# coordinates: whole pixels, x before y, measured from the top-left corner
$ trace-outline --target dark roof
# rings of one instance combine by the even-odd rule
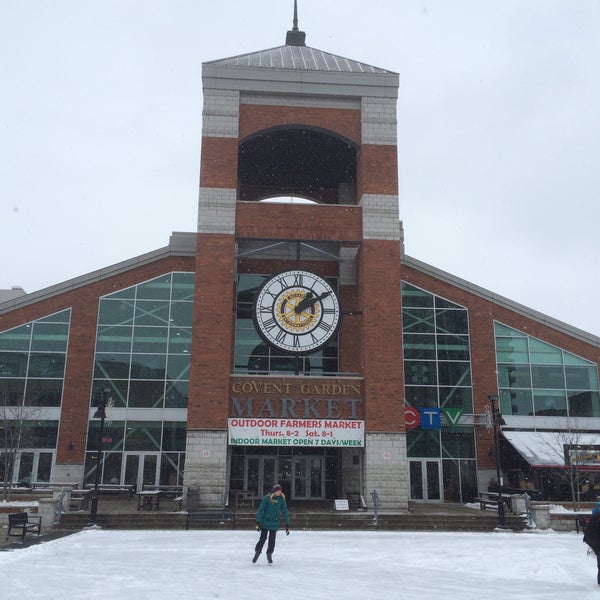
[[[274,69],[303,70],[329,72],[383,74],[389,74],[393,72],[303,45],[285,45],[268,49],[207,62],[204,64],[240,67]]]

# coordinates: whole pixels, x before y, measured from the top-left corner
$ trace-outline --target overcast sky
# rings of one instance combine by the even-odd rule
[[[599,336],[600,232],[600,0],[298,0],[300,29],[307,33],[307,45],[400,73],[398,124],[400,207],[407,254],[503,296]],[[167,245],[171,231],[196,231],[202,108],[201,64],[206,61],[283,45],[293,17],[293,0],[52,0],[0,0],[0,288],[22,287],[33,292]]]

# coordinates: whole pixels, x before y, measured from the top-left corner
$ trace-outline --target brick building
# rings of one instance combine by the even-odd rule
[[[398,203],[396,109],[398,74],[309,47],[295,24],[283,46],[203,64],[204,101],[198,224],[196,233],[173,233],[167,247],[35,293],[11,296],[0,304],[0,389],[4,406],[27,408],[20,413],[32,432],[18,453],[13,480],[89,483],[96,478],[98,444],[103,447],[100,482],[143,485],[179,485],[197,491],[200,505],[212,507],[247,494],[259,496],[277,480],[291,500],[312,501],[362,495],[366,500],[377,489],[383,508],[406,508],[408,501],[468,502],[489,486],[497,471],[491,413],[498,407],[504,420],[502,470],[506,486],[532,486],[549,495],[557,490],[549,470],[565,466],[558,454],[600,444],[599,339],[405,255]],[[108,399],[107,420],[100,440],[96,407]],[[589,477],[593,481],[593,459],[588,459]]]

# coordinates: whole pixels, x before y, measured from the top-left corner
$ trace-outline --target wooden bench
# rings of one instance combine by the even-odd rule
[[[13,537],[19,536],[23,541],[27,532],[36,532],[38,537],[41,532],[41,526],[42,516],[31,516],[26,512],[22,512],[18,513],[8,513],[8,526],[7,539],[12,536]],[[20,533],[12,533],[12,529],[20,530]]]
[[[478,497],[474,500],[480,504],[480,509],[485,510],[489,508],[496,510],[498,507],[498,503],[497,499],[495,499],[488,497]]]
[[[223,524],[228,523],[235,524],[235,512],[229,508],[223,508],[221,509],[204,509],[188,512],[186,522],[186,529],[190,529],[190,525],[197,524],[204,525],[202,524],[218,523]]]
[[[136,492],[136,485],[120,484],[98,484],[98,492],[101,494],[109,493],[107,494],[120,494],[124,493],[128,494],[128,500],[132,499]],[[83,487],[86,489],[94,491],[95,489],[95,484],[87,484]]]

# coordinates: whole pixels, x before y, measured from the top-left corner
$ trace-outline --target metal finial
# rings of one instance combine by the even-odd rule
[[[294,0],[294,7],[293,26],[292,30],[289,30],[286,35],[286,45],[293,46],[305,46],[305,39],[306,35],[305,32],[299,31],[298,27],[297,4],[297,0]]]
[[[297,7],[297,0],[294,0],[294,7],[293,26],[293,31],[298,31],[298,26]]]

